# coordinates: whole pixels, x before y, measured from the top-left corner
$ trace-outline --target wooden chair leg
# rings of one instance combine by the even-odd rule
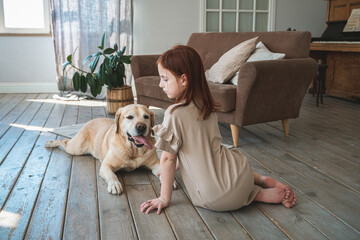
[[[235,147],[239,146],[238,145],[239,131],[239,127],[235,125],[231,124],[230,125],[231,130],[233,141],[234,148]]]
[[[289,136],[289,119],[284,119],[280,121],[282,121],[282,123],[283,129],[286,137]]]

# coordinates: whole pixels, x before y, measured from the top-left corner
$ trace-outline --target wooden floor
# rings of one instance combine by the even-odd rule
[[[281,122],[275,122],[248,126],[240,129],[239,149],[245,154],[254,170],[262,174],[269,175],[290,185],[297,195],[297,205],[292,209],[286,209],[280,205],[254,203],[237,211],[220,213],[194,207],[183,188],[173,192],[172,204],[161,215],[151,214],[147,215],[139,211],[140,204],[144,201],[159,195],[159,181],[148,172],[142,169],[129,173],[118,172],[118,177],[125,187],[125,192],[119,196],[113,196],[107,193],[105,182],[98,176],[99,162],[90,156],[73,157],[58,149],[53,150],[44,148],[45,142],[58,136],[46,131],[52,128],[86,122],[93,118],[106,116],[105,103],[100,101],[79,101],[69,102],[53,100],[51,94],[0,94],[0,239],[214,239],[360,239],[360,104],[329,97],[325,97],[323,106],[316,107],[314,98],[310,95],[306,95],[299,119],[290,121],[290,137],[285,138],[281,129]],[[230,144],[230,132],[228,126],[220,124],[224,143]],[[163,110],[155,109],[157,123],[161,123]]]

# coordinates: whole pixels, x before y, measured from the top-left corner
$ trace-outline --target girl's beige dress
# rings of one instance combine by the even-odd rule
[[[179,161],[181,174],[187,190],[194,205],[217,211],[226,211],[238,209],[251,203],[261,188],[254,184],[254,179],[252,171],[245,156],[235,149],[229,149],[221,145],[221,137],[218,125],[217,115],[213,112],[207,120],[198,119],[199,112],[193,101],[187,106],[182,106],[177,108],[170,114],[171,110],[176,104],[170,106],[165,112],[163,123],[154,127],[154,131],[159,138],[155,145],[157,148],[177,155]]]

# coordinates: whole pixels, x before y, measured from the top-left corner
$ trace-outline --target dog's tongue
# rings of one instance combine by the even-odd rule
[[[145,145],[151,150],[153,147],[150,145],[145,137],[141,135],[137,136],[133,136],[133,137],[136,141],[141,143]]]

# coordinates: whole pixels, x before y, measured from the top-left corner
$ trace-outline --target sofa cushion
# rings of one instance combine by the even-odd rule
[[[311,41],[311,32],[295,31],[280,31],[278,32],[220,32],[193,33],[188,40],[187,45],[195,49],[199,54],[203,62],[205,70],[210,69],[211,66],[227,51],[240,43],[252,38],[259,36],[258,40],[263,42],[271,52],[285,53],[287,59],[292,58],[305,58],[309,56],[309,48]]]
[[[239,44],[223,54],[219,59],[210,69],[206,70],[205,75],[208,81],[220,83],[224,83],[230,79],[240,67],[249,57],[255,48],[258,37],[250,39]]]
[[[286,58],[284,53],[274,53],[268,50],[268,49],[261,41],[256,45],[256,49],[255,49],[247,60],[246,62],[262,61],[267,60],[274,60]],[[237,71],[234,76],[230,79],[229,83],[231,83],[237,86],[238,80],[239,71]]]
[[[284,53],[274,53],[268,50],[268,49],[261,41],[257,44],[255,49],[247,60],[247,62],[259,61],[266,60],[273,60],[286,58]]]
[[[218,111],[223,112],[229,112],[235,109],[236,96],[236,92],[237,86],[230,84],[226,84],[210,83],[209,81],[208,85],[211,93],[214,99],[217,103],[221,104]],[[170,100],[167,96],[159,86],[160,78],[159,76],[146,76],[135,79],[136,90],[137,96],[150,96],[153,98],[159,99],[165,101],[170,102]]]

